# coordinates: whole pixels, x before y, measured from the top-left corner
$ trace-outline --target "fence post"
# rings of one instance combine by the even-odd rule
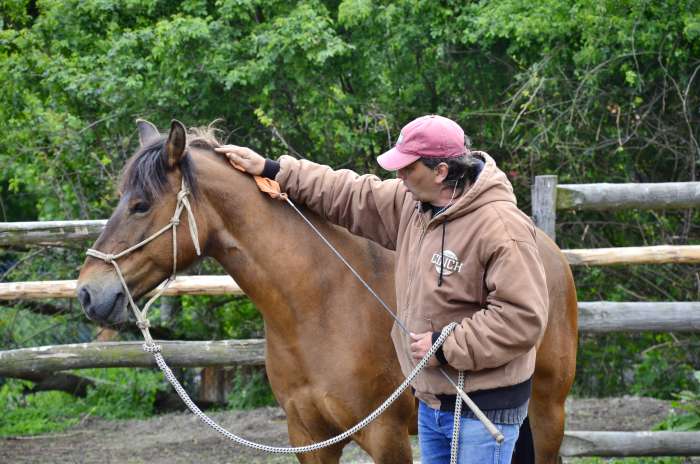
[[[536,176],[534,186],[532,190],[532,215],[534,223],[546,233],[550,237],[555,241],[556,205],[557,175],[544,175],[542,176]]]
[[[209,405],[223,405],[227,404],[228,400],[227,396],[231,389],[233,370],[215,366],[209,366],[202,369],[200,375],[200,385],[198,398],[201,403]]]
[[[163,296],[161,299],[161,304],[160,308],[161,318],[163,322],[163,325],[167,325],[171,323],[175,318],[181,312],[182,306],[181,300],[179,296]]]

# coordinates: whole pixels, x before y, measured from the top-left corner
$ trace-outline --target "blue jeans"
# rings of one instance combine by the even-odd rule
[[[499,445],[494,439],[479,420],[462,417],[461,420],[458,464],[510,464],[516,440],[519,434],[520,424],[494,424],[503,433],[505,440]],[[419,400],[418,426],[421,460],[422,464],[438,464],[449,463],[453,426],[454,414],[433,409]]]

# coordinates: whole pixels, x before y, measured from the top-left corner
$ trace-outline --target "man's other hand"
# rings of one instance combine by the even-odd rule
[[[432,345],[432,332],[424,332],[426,333],[417,334],[411,333],[410,335],[413,342],[410,346],[412,356],[416,361],[420,361],[430,349]],[[437,366],[441,365],[435,356],[431,356],[428,362],[428,366]]]
[[[215,151],[225,155],[233,166],[235,168],[253,175],[262,175],[265,165],[265,158],[249,148],[232,145],[223,145],[223,146],[216,148]]]

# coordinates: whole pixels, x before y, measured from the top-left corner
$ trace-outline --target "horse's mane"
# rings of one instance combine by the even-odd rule
[[[119,192],[123,194],[128,192],[137,194],[151,201],[164,192],[168,184],[167,179],[168,170],[165,155],[166,136],[162,136],[145,146],[142,146],[136,154],[132,156],[125,166],[119,184]],[[192,161],[189,151],[189,147],[202,148],[211,150],[222,145],[216,137],[216,130],[212,125],[201,128],[190,128],[187,135],[187,149],[180,162],[180,169],[193,196],[197,195],[197,184]]]

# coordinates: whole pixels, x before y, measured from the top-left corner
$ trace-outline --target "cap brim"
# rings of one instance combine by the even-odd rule
[[[376,158],[378,163],[383,169],[390,171],[395,171],[404,167],[405,167],[421,158],[420,156],[407,154],[401,152],[395,147]]]

